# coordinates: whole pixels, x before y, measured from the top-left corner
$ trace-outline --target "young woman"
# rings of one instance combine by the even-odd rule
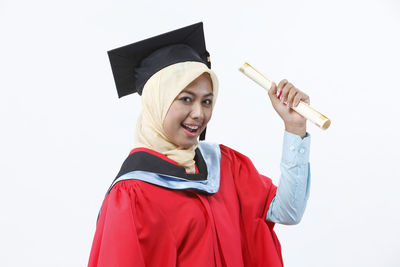
[[[123,164],[120,171],[106,195],[98,220],[88,266],[191,266],[283,266],[280,245],[273,229],[275,223],[296,224],[302,217],[309,192],[309,166],[308,159],[310,138],[306,131],[306,120],[288,107],[297,105],[302,100],[309,103],[309,98],[285,79],[268,92],[273,106],[285,124],[284,142],[281,166],[282,174],[279,187],[274,186],[269,178],[259,174],[247,157],[225,146],[206,142],[198,142],[198,137],[204,132],[211,117],[218,92],[218,83],[216,75],[210,68],[209,55],[205,49],[202,24],[198,23],[178,30],[110,51],[109,55],[118,91],[120,96],[135,92],[142,95],[142,111],[137,123],[135,147]]]

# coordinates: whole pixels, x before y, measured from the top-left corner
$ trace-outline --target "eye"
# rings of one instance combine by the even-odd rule
[[[185,96],[180,98],[179,99],[179,100],[186,103],[189,103],[193,100],[189,97]]]
[[[211,105],[212,104],[212,100],[210,99],[205,99],[203,102],[207,105]]]

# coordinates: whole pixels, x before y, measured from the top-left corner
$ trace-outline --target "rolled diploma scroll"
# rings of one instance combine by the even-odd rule
[[[292,107],[292,109],[324,130],[328,129],[331,123],[330,119],[329,119],[314,109],[306,103],[302,101],[300,101],[297,107]],[[238,69],[243,73],[262,87],[266,89],[267,91],[271,88],[272,84],[272,80],[262,74],[254,68],[248,63],[245,63]]]

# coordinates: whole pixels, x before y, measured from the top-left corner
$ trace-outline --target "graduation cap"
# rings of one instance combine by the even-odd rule
[[[119,98],[136,92],[141,96],[144,85],[151,76],[160,70],[170,65],[181,62],[192,61],[200,62],[206,64],[211,69],[209,54],[206,49],[202,22],[191,25],[128,45],[108,51],[108,54]]]

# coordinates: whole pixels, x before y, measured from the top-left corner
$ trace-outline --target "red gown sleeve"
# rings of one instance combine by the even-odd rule
[[[276,194],[277,188],[273,183],[271,179],[263,175],[259,174],[249,158],[238,152],[225,146],[221,145],[221,151],[223,163],[221,167],[231,169],[239,201],[240,213],[244,234],[243,238],[245,254],[245,262],[250,266],[283,266],[280,243],[273,229],[275,227],[273,222],[266,221],[266,215],[270,204]]]
[[[106,197],[103,203],[99,218],[97,223],[96,230],[89,261],[88,267],[108,267],[112,266],[125,267],[132,266],[141,267],[145,267],[143,256],[136,229],[136,223],[134,218],[135,208],[135,195],[131,195],[129,191],[116,185]]]

